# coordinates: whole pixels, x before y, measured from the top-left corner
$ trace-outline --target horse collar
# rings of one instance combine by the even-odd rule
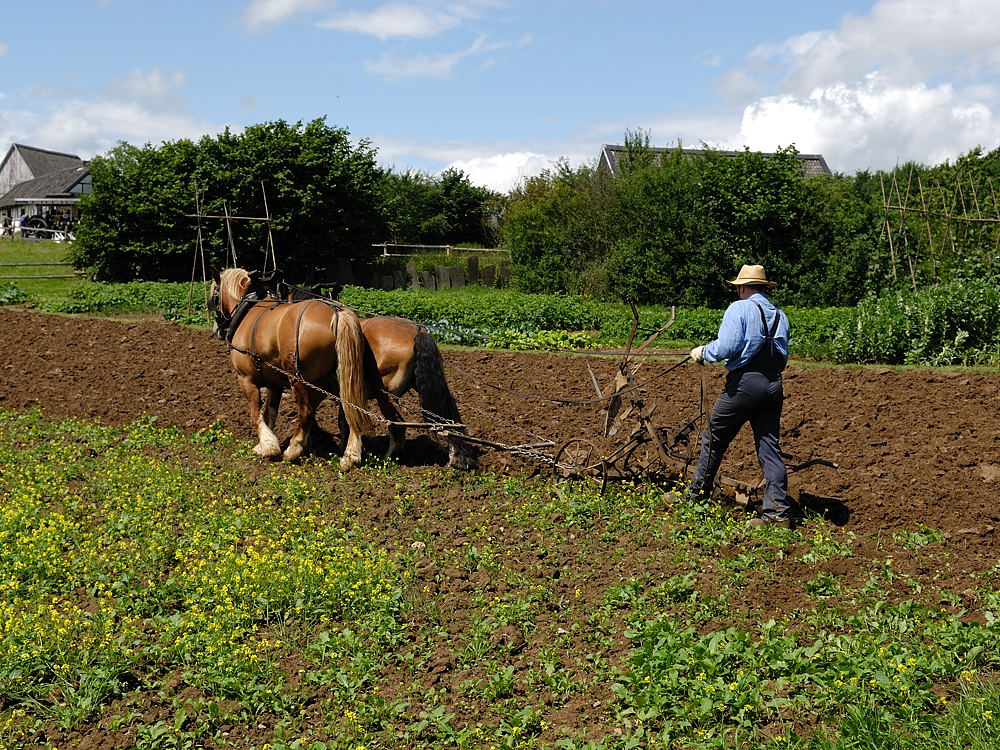
[[[233,312],[226,334],[225,341],[231,345],[237,330],[249,311],[256,303],[260,301],[256,292],[249,292],[241,298]]]

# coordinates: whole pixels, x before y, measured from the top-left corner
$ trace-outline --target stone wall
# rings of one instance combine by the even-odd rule
[[[415,261],[407,262],[405,269],[389,274],[385,273],[385,269],[376,265],[339,262],[329,270],[329,281],[334,281],[347,285],[355,285],[386,290],[399,289],[429,289],[436,290],[474,285],[493,287],[508,287],[511,279],[511,263],[505,260],[497,264],[480,265],[479,259],[473,255],[464,263],[449,266],[437,265],[433,271],[418,271]]]

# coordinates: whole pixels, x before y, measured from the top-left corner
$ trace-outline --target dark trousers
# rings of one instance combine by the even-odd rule
[[[694,492],[711,492],[723,457],[730,444],[744,424],[749,421],[753,431],[756,450],[766,484],[763,502],[763,516],[780,521],[788,518],[790,508],[787,498],[787,473],[779,448],[780,419],[783,401],[783,389],[780,375],[770,376],[755,371],[738,371],[729,374],[724,390],[713,407],[707,429],[703,432],[700,457],[690,488]]]

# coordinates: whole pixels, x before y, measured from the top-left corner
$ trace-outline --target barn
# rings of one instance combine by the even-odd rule
[[[81,195],[91,192],[91,185],[88,164],[78,156],[19,144],[12,144],[0,164],[0,222],[6,225],[17,223],[24,229],[30,229],[33,236],[48,237],[71,231],[79,217],[78,204]]]

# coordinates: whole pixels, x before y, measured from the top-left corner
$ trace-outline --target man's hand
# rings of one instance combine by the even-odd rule
[[[705,346],[697,346],[690,351],[690,356],[693,361],[700,364],[704,361],[703,352]]]

